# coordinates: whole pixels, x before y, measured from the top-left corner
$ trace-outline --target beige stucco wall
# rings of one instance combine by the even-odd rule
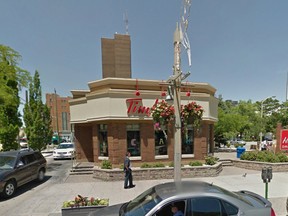
[[[123,96],[119,98],[113,97],[104,96],[102,97],[92,98],[87,99],[87,101],[83,101],[83,103],[79,103],[71,104],[70,108],[71,116],[71,123],[90,122],[98,120],[117,119],[139,119],[139,116],[128,116],[127,112],[128,108],[126,101],[126,99],[131,98],[136,98],[136,97],[131,97],[131,95],[127,94],[127,97]],[[193,100],[194,101],[203,107],[204,111],[203,120],[217,121],[217,118],[218,101],[215,97],[204,94],[202,98],[198,100]],[[155,102],[155,98],[148,99],[142,99],[143,106],[151,108]],[[186,104],[192,100],[181,99],[181,104]],[[147,116],[143,119],[150,119],[152,118]],[[138,99],[142,97],[137,97]]]

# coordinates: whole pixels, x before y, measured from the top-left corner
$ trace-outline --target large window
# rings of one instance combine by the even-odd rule
[[[155,155],[167,155],[167,140],[163,131],[161,130],[157,130],[159,131],[155,131]]]
[[[68,129],[68,123],[67,112],[62,112],[62,129],[63,131],[67,131]]]
[[[182,154],[194,154],[194,130],[192,126],[193,125],[188,125],[187,127],[187,131],[183,134],[182,135]]]
[[[140,145],[141,147],[140,138],[140,128],[139,124],[130,124],[132,125],[127,125],[127,129],[126,127],[127,133],[127,152],[128,150],[131,154],[131,156],[141,156],[141,150]]]
[[[100,124],[99,127],[99,142],[100,156],[104,156],[108,157],[108,144],[107,139],[108,141],[107,132],[107,125],[105,124]]]

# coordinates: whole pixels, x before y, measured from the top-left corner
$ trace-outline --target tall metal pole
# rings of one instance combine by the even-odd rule
[[[56,114],[55,112],[56,118],[56,128],[57,134],[58,144],[60,142],[59,133],[58,117],[58,110],[57,97],[56,90],[54,87],[54,91],[55,95],[54,93],[55,98],[54,96],[55,100],[55,110]]]
[[[181,145],[182,141],[181,136],[181,120],[180,116],[181,96],[181,77],[180,75],[181,71],[180,67],[181,63],[180,55],[181,51],[181,29],[179,29],[178,22],[174,34],[174,63],[173,70],[174,76],[179,77],[173,81],[174,87],[174,105],[175,113],[174,142],[174,181],[177,182],[181,181]]]

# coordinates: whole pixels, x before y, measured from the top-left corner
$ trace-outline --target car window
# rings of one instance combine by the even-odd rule
[[[194,198],[190,201],[192,201],[191,212],[192,210],[192,216],[226,216],[225,212],[222,211],[222,208],[221,201],[215,198],[205,197],[196,197],[198,198]]]
[[[228,216],[237,216],[238,214],[239,209],[233,205],[227,202],[222,200],[223,205]]]
[[[35,154],[30,154],[28,155],[22,156],[20,160],[26,165],[31,163],[35,161],[36,159],[34,155]]]
[[[156,205],[162,200],[155,191],[155,189],[151,189],[153,188],[149,189],[128,203],[128,204],[125,209],[125,216],[133,216],[135,215],[140,216],[144,216]]]
[[[74,148],[74,145],[72,144],[61,144],[56,148],[59,149],[63,149],[70,148]]]
[[[16,157],[10,156],[0,156],[0,169],[13,169],[15,165]]]
[[[35,152],[34,155],[37,160],[39,160],[43,158],[42,154],[39,152]]]
[[[167,204],[157,211],[156,214],[153,215],[158,216],[168,216],[176,214],[177,215],[181,215],[181,212],[184,215],[186,215],[186,200],[176,200],[178,201],[174,201]],[[171,209],[175,206],[176,206],[179,212],[172,212],[177,210],[173,209],[175,210]]]

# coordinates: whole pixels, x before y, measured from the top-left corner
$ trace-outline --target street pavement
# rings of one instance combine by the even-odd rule
[[[78,194],[87,197],[109,198],[109,205],[117,204],[131,200],[152,186],[165,182],[173,181],[173,179],[155,180],[148,180],[134,181],[137,187],[130,189],[124,189],[124,181],[119,181],[107,182],[95,179],[94,179],[92,175],[67,175],[66,181],[49,185],[49,190],[45,184],[45,183],[39,186],[41,188],[41,193],[34,197],[25,200],[25,195],[14,198],[16,199],[23,200],[20,207],[24,210],[20,212],[18,208],[13,209],[9,208],[9,216],[61,216],[61,209],[63,201],[73,200]],[[265,185],[262,181],[261,176],[261,171],[249,170],[228,166],[230,167],[223,167],[223,171],[216,177],[207,177],[183,179],[183,181],[190,180],[200,180],[217,185],[232,191],[244,190],[248,190],[259,194],[265,197]],[[286,199],[288,196],[288,173],[284,172],[275,172],[271,181],[268,187],[268,199],[271,201],[277,216],[286,216]],[[215,156],[221,159],[237,159],[235,150],[234,152],[220,153],[215,153]],[[2,202],[3,207],[13,206],[13,199]],[[42,153],[46,156],[44,157],[51,157],[51,152]]]
[[[105,198],[109,198],[109,204],[112,205],[128,201],[134,198],[147,189],[157,184],[165,182],[173,181],[173,179],[155,180],[150,180],[134,181],[137,187],[126,190],[123,187],[123,181],[107,182],[95,179],[90,175],[70,175],[63,184],[56,184],[48,191],[43,191],[45,199],[48,200],[52,199],[54,201],[49,201],[50,209],[48,216],[61,216],[61,206],[63,201],[74,199],[75,196],[79,194],[83,196]],[[262,181],[261,176],[261,171],[249,170],[234,167],[230,166],[231,167],[225,167],[218,177],[207,177],[183,179],[183,181],[190,180],[200,180],[220,186],[232,191],[244,190],[248,190],[259,194],[265,197],[265,185]],[[272,180],[268,185],[268,198],[272,204],[277,216],[284,216],[288,215],[286,211],[286,199],[288,196],[288,173],[284,172],[274,172]],[[221,159],[236,159],[236,152],[229,152],[225,153],[215,153],[215,156]],[[57,197],[57,200],[53,199],[53,197]]]

